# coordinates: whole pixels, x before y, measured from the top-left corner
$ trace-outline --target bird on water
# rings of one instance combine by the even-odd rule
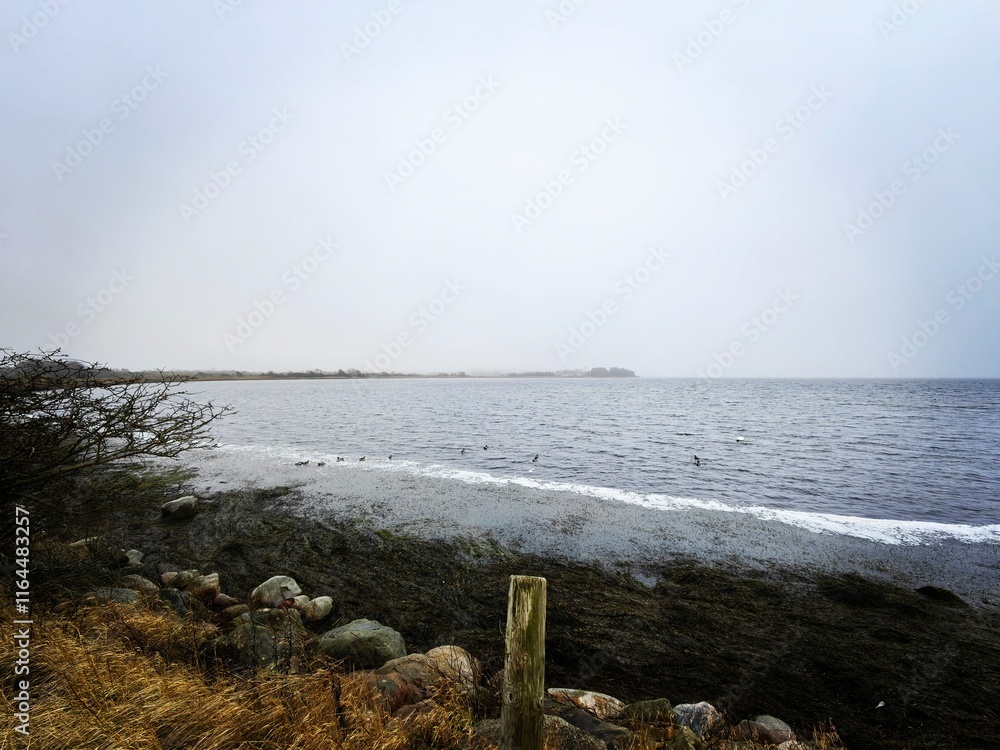
[[[537,462],[539,458],[539,454],[535,454],[534,459],[533,457],[532,462]]]
[[[696,466],[700,466],[701,462],[698,456],[696,455],[694,455],[694,462]]]
[[[359,459],[359,462],[362,462],[366,460],[366,456],[365,458],[364,456]]]

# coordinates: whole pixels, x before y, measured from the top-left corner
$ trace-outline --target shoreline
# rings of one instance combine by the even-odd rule
[[[993,707],[993,686],[1000,683],[1000,608],[964,600],[923,580],[893,585],[869,576],[829,572],[832,566],[872,568],[872,555],[827,559],[827,573],[784,556],[785,565],[772,565],[782,541],[744,528],[726,531],[762,554],[752,567],[745,558],[726,561],[727,550],[710,537],[697,559],[676,553],[682,536],[639,538],[631,526],[617,527],[609,510],[676,520],[687,515],[513,487],[499,497],[496,488],[369,470],[343,473],[328,494],[318,495],[295,467],[276,470],[260,460],[249,466],[218,459],[218,453],[166,462],[149,462],[146,473],[114,472],[119,489],[109,496],[99,482],[75,498],[53,527],[63,531],[44,545],[57,557],[36,569],[36,586],[49,594],[38,605],[58,611],[95,587],[129,585],[127,572],[155,581],[171,571],[193,570],[216,579],[226,594],[246,602],[256,586],[276,575],[291,576],[312,597],[329,597],[333,610],[312,635],[361,619],[375,620],[401,634],[409,654],[454,644],[480,660],[485,678],[495,677],[504,664],[503,624],[510,575],[536,575],[547,579],[546,686],[597,691],[630,702],[667,698],[673,705],[706,701],[721,710],[730,724],[764,713],[781,718],[802,734],[831,723],[850,750],[905,750],[917,738],[936,747],[991,748],[1000,729]],[[97,557],[65,567],[65,554],[86,552],[68,547],[85,519],[112,549],[137,550],[141,561],[126,568],[100,567]],[[163,518],[161,504],[194,493],[198,507],[193,517]],[[490,509],[483,497],[530,521],[518,524]],[[671,554],[658,560],[644,558],[657,542],[671,545]],[[613,539],[606,555],[592,544],[595,535]],[[714,529],[689,523],[687,534],[702,537]],[[899,561],[881,571],[881,579],[899,577]],[[316,513],[302,513],[318,496],[327,501]],[[487,513],[495,522],[485,530],[477,513]],[[202,463],[200,476],[179,468]]]
[[[708,701],[733,721],[764,712],[780,717],[802,732],[832,721],[847,747],[859,750],[912,747],[918,737],[939,747],[987,748],[1000,731],[1000,722],[991,713],[991,688],[1000,678],[1000,610],[993,604],[957,598],[928,579],[898,581],[912,560],[892,560],[880,569],[872,555],[845,554],[842,545],[827,549],[826,571],[787,560],[785,566],[728,561],[716,548],[701,546],[701,560],[676,554],[638,563],[653,542],[620,534],[607,515],[595,515],[598,501],[575,508],[580,527],[553,530],[547,523],[567,507],[546,493],[518,492],[504,497],[510,513],[534,509],[530,525],[481,527],[474,513],[495,488],[462,486],[464,500],[449,496],[439,501],[449,515],[437,518],[427,501],[443,484],[374,471],[357,472],[361,479],[325,497],[328,503],[313,514],[301,513],[313,496],[288,481],[297,475],[262,465],[219,486],[219,467],[183,482],[174,492],[196,491],[204,508],[192,518],[174,523],[159,521],[157,503],[122,510],[121,532],[148,554],[144,562],[150,574],[193,567],[220,575],[229,593],[242,597],[272,575],[290,575],[312,594],[332,597],[334,624],[367,617],[400,631],[409,649],[424,651],[449,643],[464,648],[481,661],[487,676],[503,667],[503,619],[509,575],[535,575],[547,578],[546,686],[599,691],[629,701],[667,698],[674,704]],[[632,557],[599,557],[589,540],[608,531],[631,548]],[[784,539],[764,538],[758,546],[776,560]],[[425,501],[399,504],[400,490]],[[418,514],[424,522],[399,523],[405,514]],[[623,514],[637,509],[609,504]],[[708,533],[692,523],[689,533]],[[864,575],[833,570],[866,570]],[[258,474],[272,481],[257,485]]]
[[[572,492],[532,487],[510,481],[472,482],[377,468],[337,467],[337,471],[317,471],[278,462],[262,462],[240,452],[213,451],[187,455],[182,463],[199,472],[191,484],[201,493],[280,486],[294,487],[301,499],[294,504],[295,513],[314,520],[332,517],[366,521],[392,532],[445,541],[485,537],[520,552],[626,571],[653,586],[656,577],[649,570],[667,562],[685,561],[728,569],[810,576],[827,573],[860,575],[913,588],[930,585],[951,590],[973,605],[1000,606],[1000,544],[942,539],[920,544],[891,544],[838,533],[823,533],[746,513],[693,507],[666,510]]]

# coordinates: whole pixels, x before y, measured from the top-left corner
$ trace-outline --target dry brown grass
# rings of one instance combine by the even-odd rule
[[[400,750],[421,747],[455,748],[470,747],[472,716],[458,699],[444,699],[444,707],[404,722],[389,717],[375,694],[361,681],[344,680],[338,696],[333,686],[340,676],[328,669],[296,677],[265,672],[246,679],[226,674],[212,678],[197,656],[215,628],[134,607],[106,603],[36,618],[31,665],[31,747],[58,750],[216,750],[235,748],[314,750]],[[24,747],[23,737],[13,732],[12,711],[5,710],[0,748]],[[0,644],[0,660],[7,674],[13,674],[10,638]],[[5,620],[14,619],[8,608],[3,614]]]
[[[104,602],[61,607],[35,616],[31,660],[31,748],[50,750],[228,750],[239,748],[263,750],[403,750],[418,748],[477,750],[495,747],[473,733],[474,708],[463,696],[438,696],[439,705],[428,712],[402,720],[391,717],[368,682],[350,678],[326,665],[300,676],[263,672],[245,677],[209,667],[203,655],[218,630],[214,625],[148,608]],[[15,724],[9,704],[1,721],[0,750],[29,747],[13,729]],[[13,675],[14,656],[10,637],[0,641],[0,665],[6,675]],[[841,748],[834,732],[823,733],[814,738],[817,750]],[[707,743],[710,750],[724,750],[734,746],[725,732]],[[639,738],[653,736],[640,728],[634,748],[647,747]],[[4,622],[15,619],[9,605],[0,610]],[[10,676],[3,694],[13,695]],[[742,743],[742,750],[764,747]]]

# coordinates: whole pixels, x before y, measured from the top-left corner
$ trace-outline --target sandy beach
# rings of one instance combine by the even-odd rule
[[[518,551],[582,562],[599,562],[611,568],[623,568],[650,585],[656,582],[645,570],[663,562],[685,560],[719,566],[734,572],[745,568],[776,574],[855,573],[913,588],[929,585],[950,589],[973,604],[1000,605],[1000,543],[962,541],[946,534],[934,534],[933,525],[922,525],[922,535],[905,534],[906,523],[876,522],[852,530],[855,535],[817,531],[774,518],[762,518],[752,513],[680,505],[672,509],[653,508],[589,494],[533,487],[500,479],[460,481],[417,473],[402,462],[374,461],[298,466],[286,459],[264,460],[245,451],[222,450],[188,454],[182,461],[199,472],[192,484],[203,493],[232,489],[294,486],[300,499],[297,510],[307,517],[361,519],[379,528],[414,534],[427,539],[489,538]],[[920,540],[903,543],[885,541],[899,538]]]

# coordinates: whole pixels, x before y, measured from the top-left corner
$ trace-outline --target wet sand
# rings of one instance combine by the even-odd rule
[[[919,544],[894,544],[841,534],[823,533],[755,515],[694,507],[666,510],[572,492],[529,487],[513,482],[471,482],[412,474],[401,464],[343,462],[296,467],[290,460],[269,460],[239,452],[216,451],[187,454],[182,462],[200,472],[193,483],[199,492],[284,486],[294,486],[301,501],[296,510],[306,517],[360,520],[394,532],[414,534],[426,539],[487,538],[521,552],[625,569],[651,586],[655,581],[653,570],[663,563],[681,560],[718,566],[733,572],[750,569],[772,574],[853,573],[913,588],[929,585],[950,589],[974,605],[1000,605],[1000,544],[963,542],[945,538]]]

